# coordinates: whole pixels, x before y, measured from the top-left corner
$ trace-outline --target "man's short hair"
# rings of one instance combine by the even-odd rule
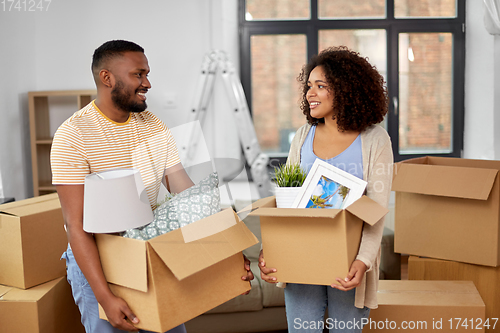
[[[104,43],[94,51],[91,69],[94,75],[98,75],[98,73],[102,68],[103,64],[110,59],[122,55],[126,52],[139,52],[144,53],[144,49],[140,46],[132,42],[123,40],[113,40]]]

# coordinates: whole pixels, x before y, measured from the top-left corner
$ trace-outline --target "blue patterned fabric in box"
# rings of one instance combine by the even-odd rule
[[[127,230],[121,234],[124,237],[142,240],[148,240],[160,235],[187,225],[194,222],[219,212],[220,210],[220,194],[218,186],[218,174],[214,172],[198,183],[174,196],[169,200],[159,206],[154,212],[154,220],[150,223],[141,227]]]

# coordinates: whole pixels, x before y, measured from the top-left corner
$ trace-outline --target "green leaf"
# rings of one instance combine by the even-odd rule
[[[159,202],[158,201],[155,208],[157,208],[173,198],[177,193],[167,193],[165,196],[164,200],[163,200]]]
[[[295,164],[283,164],[278,167],[274,167],[276,185],[279,187],[298,187],[302,186],[307,175],[306,171],[301,167],[299,163]]]

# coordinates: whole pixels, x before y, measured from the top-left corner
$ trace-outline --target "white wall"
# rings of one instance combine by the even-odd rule
[[[203,56],[212,49],[224,49],[238,65],[237,0],[133,1],[129,0],[87,1],[67,0],[52,2],[48,11],[33,13],[0,11],[0,71],[3,75],[0,84],[0,168],[5,196],[12,196],[19,200],[31,196],[32,191],[27,92],[36,90],[94,89],[89,67],[93,50],[105,41],[112,39],[128,39],[144,46],[152,71],[150,76],[153,87],[148,94],[149,108],[171,127],[184,123],[193,98]],[[489,35],[484,28],[482,0],[467,1],[464,158],[500,159],[500,130],[494,131],[500,123],[500,38]],[[222,87],[216,86],[212,115],[205,127],[205,136],[214,157],[239,157],[239,146],[229,110],[225,109]],[[165,108],[166,99],[175,96],[177,108]]]
[[[494,86],[493,93],[494,97],[493,106],[494,120],[493,125],[495,130],[493,131],[494,137],[494,159],[500,160],[500,35],[496,35],[494,38],[494,69],[493,73],[494,77]]]
[[[90,70],[91,59],[94,49],[106,41],[113,39],[124,39],[133,41],[144,47],[151,69],[150,79],[153,87],[148,94],[148,108],[160,117],[170,127],[184,123],[193,100],[203,56],[213,48],[224,49],[233,60],[238,60],[237,2],[232,0],[134,1],[129,0],[89,1],[66,0],[52,2],[47,12],[12,12],[0,10],[0,70],[3,78],[0,82],[0,168],[5,196],[21,199],[32,196],[31,163],[27,92],[37,90],[95,89]],[[229,155],[239,158],[240,152],[237,141],[215,136],[226,124],[224,119],[219,116],[208,120],[215,128],[207,128],[206,139],[210,146],[219,148],[214,153]],[[167,100],[173,96],[177,107],[166,109]],[[219,110],[217,103],[224,103],[215,99],[215,108]]]
[[[11,13],[0,11],[0,70],[2,74],[0,86],[0,168],[3,186],[3,192],[6,197],[15,197],[19,199],[25,198],[28,194],[28,189],[32,188],[31,177],[31,162],[28,111],[27,91],[35,89],[35,67],[36,56],[34,51],[35,39],[35,23],[32,16],[21,13]]]
[[[466,2],[466,50],[465,87],[465,117],[464,140],[464,153],[462,157],[480,159],[500,159],[500,154],[495,151],[500,149],[499,130],[495,133],[494,129],[500,127],[496,126],[499,116],[498,111],[499,105],[497,100],[495,104],[495,90],[498,94],[500,79],[499,70],[495,71],[495,63],[500,66],[500,50],[495,50],[495,43],[498,44],[494,37],[487,32],[484,25],[484,12],[483,1],[472,0]]]

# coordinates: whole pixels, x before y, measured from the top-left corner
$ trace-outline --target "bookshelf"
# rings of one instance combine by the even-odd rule
[[[28,92],[31,145],[32,166],[33,186],[34,196],[55,192],[55,188],[52,184],[52,177],[50,165],[50,151],[54,134],[58,127],[68,118],[74,113],[95,99],[96,94],[96,90],[66,90],[62,91],[42,91]]]

